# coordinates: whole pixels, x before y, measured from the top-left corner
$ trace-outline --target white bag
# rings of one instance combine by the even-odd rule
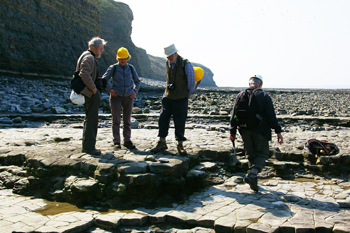
[[[85,98],[82,94],[78,94],[73,90],[72,89],[70,96],[71,101],[75,104],[79,104],[77,105],[84,104],[85,102]]]

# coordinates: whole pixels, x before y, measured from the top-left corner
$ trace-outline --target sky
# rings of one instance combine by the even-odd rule
[[[164,57],[164,48],[174,43],[179,52],[177,53],[193,62],[199,63],[209,68],[214,74],[214,80],[219,87],[248,87],[248,78],[256,74],[263,75],[263,88],[287,88],[350,89],[350,0],[196,0],[120,0],[129,5],[134,15],[131,38],[136,46],[145,49],[148,54],[155,56]]]

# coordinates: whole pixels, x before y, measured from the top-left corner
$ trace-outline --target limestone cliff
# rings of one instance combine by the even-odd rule
[[[100,0],[101,26],[101,37],[108,41],[105,51],[101,58],[100,63],[101,69],[103,72],[107,69],[109,65],[116,63],[116,56],[117,50],[121,47],[127,48],[131,56],[130,64],[134,65],[137,71],[139,76],[148,77],[150,72],[151,65],[145,50],[135,46],[131,39],[133,14],[129,6],[123,3],[112,1],[114,0]]]
[[[24,1],[16,0],[1,0],[0,5],[0,51],[2,55],[0,59],[0,74],[11,75],[42,77],[60,77],[69,78],[74,72],[76,61],[82,52],[87,49],[87,43],[93,36],[99,36],[108,41],[105,51],[99,61],[101,72],[105,72],[108,66],[116,62],[115,54],[120,46],[127,47],[132,57],[130,63],[134,65],[138,73],[142,77],[165,80],[165,59],[151,56],[145,50],[134,45],[131,39],[133,14],[129,6],[123,3],[110,0],[28,0]],[[211,71],[207,68],[200,65],[206,72],[201,85],[216,86]]]
[[[75,68],[74,65],[78,56],[87,46],[86,42],[93,36],[99,34],[100,26],[99,2],[94,0],[61,1],[47,0],[1,0],[0,5],[0,52],[2,56],[0,58],[0,72],[3,74],[17,74],[23,76],[54,77],[58,77],[71,76]]]

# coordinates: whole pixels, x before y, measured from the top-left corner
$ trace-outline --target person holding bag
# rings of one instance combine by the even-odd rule
[[[79,58],[77,62],[76,70],[79,70],[79,75],[81,79],[85,85],[84,89],[79,93],[85,96],[84,108],[85,114],[83,130],[82,148],[82,152],[94,155],[100,155],[101,151],[95,148],[96,142],[98,123],[98,111],[100,104],[101,97],[100,92],[96,87],[95,82],[98,76],[98,67],[97,58],[100,58],[101,55],[107,42],[99,37],[93,37],[88,43],[89,50],[83,52]]]
[[[137,147],[131,142],[131,117],[134,99],[138,92],[141,83],[135,68],[131,64],[127,63],[131,58],[131,57],[127,49],[123,47],[120,47],[117,52],[116,58],[118,62],[110,66],[102,77],[102,80],[106,80],[106,90],[111,94],[109,99],[112,117],[112,130],[113,136],[114,150],[118,150],[121,149],[120,127],[121,119],[121,111],[123,111],[123,133],[124,143],[123,145],[129,149],[133,149]]]

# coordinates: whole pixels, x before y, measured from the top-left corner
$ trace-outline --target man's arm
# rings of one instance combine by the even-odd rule
[[[106,89],[109,93],[110,89],[112,89],[111,80],[109,79],[113,78],[111,79],[115,78],[113,76],[114,74],[113,73],[115,68],[114,65],[110,65],[112,66],[109,66],[105,73],[103,74],[102,79],[105,80],[106,80]]]
[[[282,131],[282,129],[280,125],[276,116],[274,108],[271,97],[268,95],[265,96],[267,103],[265,112],[267,117],[268,123],[270,128],[274,129],[274,130],[277,135],[277,139],[279,144],[282,144],[283,142],[283,137],[281,133]]]
[[[280,134],[282,131],[281,127],[276,116],[275,110],[273,105],[271,97],[269,95],[265,95],[265,99],[266,103],[265,108],[265,112],[267,119],[269,128],[270,128],[274,129],[276,134]]]
[[[195,85],[194,70],[192,64],[189,62],[188,62],[185,67],[185,71],[187,78],[187,87],[189,92],[189,96],[191,96],[195,91]]]
[[[106,80],[106,89],[112,96],[116,97],[118,96],[117,94],[112,87],[110,79],[112,78],[113,79],[114,74],[116,67],[116,65],[113,65],[109,66],[107,70],[102,77],[103,80]],[[113,80],[112,81],[113,83]]]
[[[92,75],[92,68],[94,64],[95,61],[94,58],[88,55],[86,56],[85,56],[81,63],[80,71],[79,75],[86,86],[89,89],[95,94],[97,90],[97,89],[94,83]]]
[[[233,142],[236,138],[236,133],[237,129],[236,120],[234,117],[234,109],[233,107],[232,114],[230,120],[230,140]]]
[[[135,68],[130,66],[130,67],[132,74],[135,74],[132,77],[135,85],[134,92],[135,90],[135,94],[137,94],[139,90],[141,83],[141,82],[139,78],[139,77]]]
[[[240,93],[236,96],[236,97],[234,105],[232,111],[230,119],[230,140],[233,141],[236,139],[237,124],[235,116],[236,112],[235,114],[235,107],[237,104],[239,96],[243,93],[242,92]]]
[[[230,134],[230,139],[232,142],[235,141],[236,137],[236,134]]]

